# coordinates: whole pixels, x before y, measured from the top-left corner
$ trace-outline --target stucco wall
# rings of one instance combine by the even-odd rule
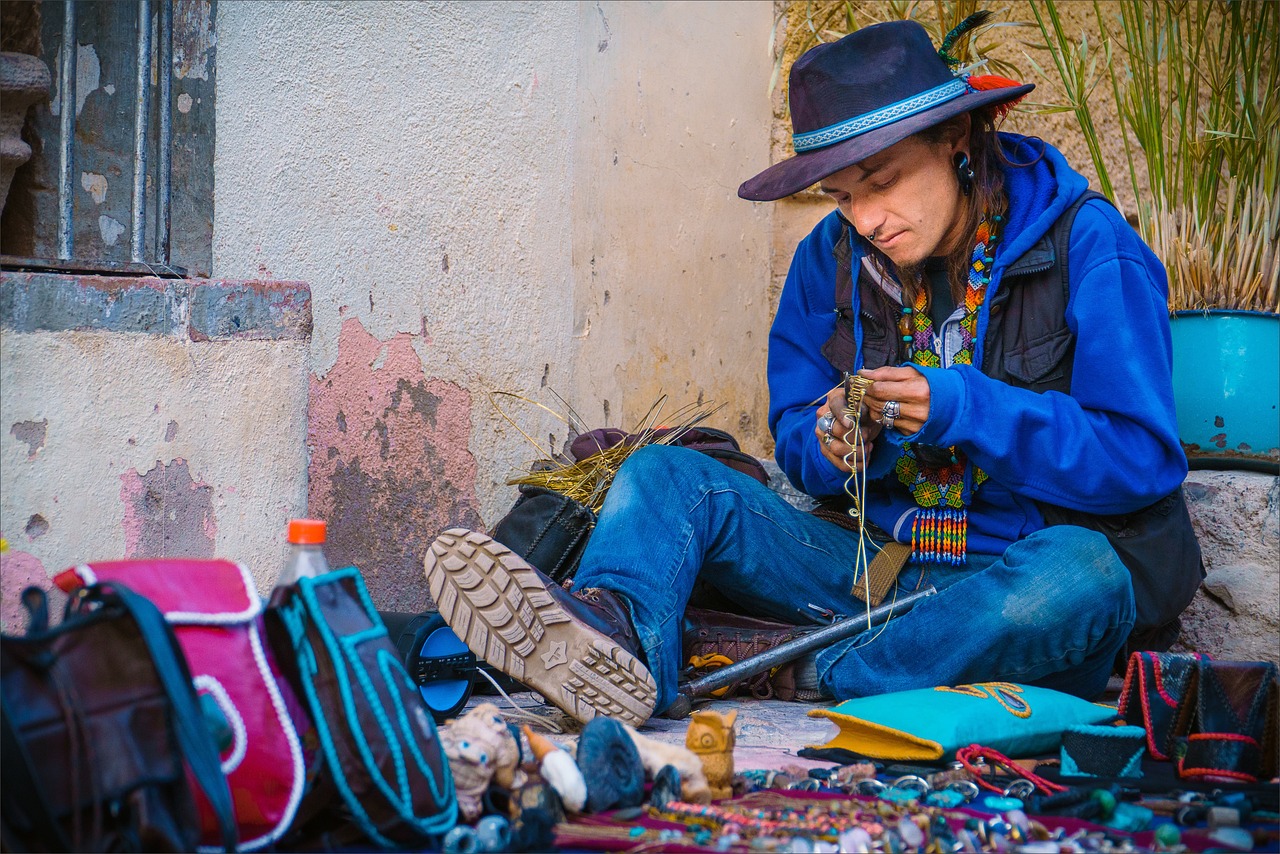
[[[308,435],[310,513],[330,519],[330,560],[363,566],[380,606],[407,610],[425,604],[420,561],[432,537],[449,525],[491,526],[516,495],[504,481],[534,458],[536,451],[496,415],[486,397],[491,390],[515,391],[563,412],[550,392],[557,392],[593,426],[633,424],[665,390],[674,406],[705,399],[728,404],[715,423],[737,430],[758,450],[763,432],[769,212],[736,199],[736,185],[768,159],[768,4],[496,3],[228,3],[218,6],[219,68],[214,269],[217,276],[279,277],[309,281],[313,296]],[[507,410],[541,445],[565,443],[565,425],[532,407],[508,403]]]
[[[299,506],[304,495],[305,347],[298,340],[195,342],[174,337],[119,331],[18,332],[7,328],[0,335],[0,473],[0,519],[9,548],[0,558],[3,569],[3,622],[8,632],[24,626],[16,596],[27,583],[47,584],[50,575],[82,561],[172,555],[232,557],[249,563],[260,583],[268,589],[285,556],[277,533],[281,520]]]
[[[665,392],[674,407],[704,401],[725,405],[709,422],[734,432],[747,449],[759,454],[768,443],[765,353],[771,316],[767,292],[772,205],[743,202],[735,194],[740,183],[768,164],[768,36],[772,21],[768,3],[583,3],[578,49],[581,62],[573,189],[574,335],[581,343],[576,353],[575,405],[592,423],[631,426]]]

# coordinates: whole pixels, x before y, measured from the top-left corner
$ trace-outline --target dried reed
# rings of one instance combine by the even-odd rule
[[[499,391],[489,393],[490,400],[496,411],[538,450],[539,458],[528,473],[507,480],[508,485],[530,485],[545,488],[567,496],[599,513],[618,470],[626,459],[639,448],[648,445],[675,444],[689,431],[723,408],[723,404],[692,404],[681,407],[664,417],[667,395],[661,396],[632,430],[625,441],[609,447],[597,446],[599,450],[584,459],[575,461],[557,453],[554,448],[545,449],[516,423],[499,405],[496,398],[507,397],[539,407],[568,426],[571,438],[589,432],[581,417],[556,394],[557,400],[566,407],[566,413],[561,413],[519,394]]]
[[[782,110],[786,114],[786,81],[792,63],[807,50],[819,44],[834,41],[864,26],[892,20],[916,20],[928,31],[935,44],[940,44],[945,36],[963,20],[987,5],[974,0],[832,0],[794,0],[784,4],[774,24],[770,48],[775,61],[769,88],[770,94],[781,85],[783,98]],[[986,72],[1017,78],[1021,75],[1016,67],[990,55],[999,44],[991,39],[992,31],[998,28],[1027,26],[1021,23],[991,20],[966,35],[952,50],[964,67],[982,64]],[[996,15],[1004,14],[1008,9],[997,9]]]

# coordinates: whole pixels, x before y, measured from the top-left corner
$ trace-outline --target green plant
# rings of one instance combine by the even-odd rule
[[[1137,202],[1133,216],[1143,237],[1166,265],[1170,277],[1170,310],[1223,308],[1280,312],[1280,3],[1230,0],[1121,0],[1114,18],[1095,0],[1094,10],[1102,41],[1093,47],[1084,34],[1073,40],[1066,32],[1054,0],[1044,0],[1031,6],[1068,102],[1080,124],[1104,193],[1114,198],[1112,175],[1125,170]],[[1100,144],[1091,97],[1101,81],[1108,81],[1124,128],[1123,163],[1108,162]],[[1028,57],[1045,78],[1045,70]]]

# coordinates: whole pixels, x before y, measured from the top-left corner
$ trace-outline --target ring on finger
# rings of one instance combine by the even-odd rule
[[[818,418],[818,428],[829,435],[834,425],[834,413],[829,413]]]
[[[885,402],[882,408],[882,415],[889,420],[895,419],[901,415],[900,403],[894,400],[890,400]]]
[[[823,439],[823,443],[824,447],[830,445],[833,440],[833,435],[829,432],[825,432]]]
[[[893,430],[896,417],[889,415],[885,415],[880,423],[883,425],[884,429]]]

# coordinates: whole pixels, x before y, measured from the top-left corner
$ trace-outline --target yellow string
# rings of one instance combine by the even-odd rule
[[[863,397],[873,384],[872,380],[857,375],[848,375],[846,387],[846,406],[843,415],[853,421],[854,442],[848,442],[848,432],[844,437],[851,450],[842,458],[851,471],[843,486],[844,490],[851,500],[858,522],[858,544],[855,556],[855,585],[860,571],[864,586],[868,628],[871,629],[871,594],[869,582],[869,563],[867,559],[864,504],[866,491],[866,449],[860,426]]]

